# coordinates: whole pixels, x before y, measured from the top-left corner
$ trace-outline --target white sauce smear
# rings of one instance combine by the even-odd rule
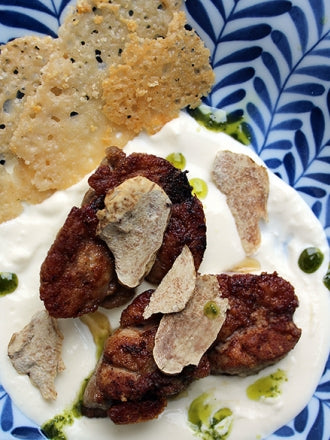
[[[184,395],[170,401],[164,413],[157,420],[132,426],[116,426],[108,419],[90,419],[82,417],[65,430],[68,440],[89,440],[93,438],[104,440],[121,438],[136,440],[167,440],[170,436],[184,440],[193,439],[193,432],[187,422],[187,411],[192,400],[204,392],[210,392],[217,402],[217,408],[228,407],[233,413],[233,424],[229,440],[246,440],[263,438],[291,420],[309,402],[321,376],[329,351],[330,339],[329,294],[322,281],[328,262],[328,246],[323,229],[309,208],[296,192],[270,172],[270,192],[268,205],[269,221],[261,225],[262,235],[261,246],[254,256],[260,263],[261,271],[276,272],[293,284],[300,304],[294,316],[297,326],[303,329],[301,339],[285,359],[255,375],[245,378],[222,376],[213,376],[194,382]],[[14,293],[1,298],[0,343],[0,381],[17,405],[27,416],[40,425],[72,406],[83,381],[91,372],[95,363],[95,346],[87,327],[77,319],[59,320],[60,327],[64,334],[63,359],[67,369],[57,377],[55,384],[58,394],[56,402],[45,402],[26,376],[17,374],[7,357],[7,346],[12,334],[22,329],[30,320],[34,312],[44,307],[39,298],[39,270],[49,248],[72,206],[79,206],[87,185],[87,178],[65,191],[59,191],[40,205],[28,206],[18,218],[0,225],[1,248],[0,253],[0,271],[15,272],[19,278],[19,286]],[[245,256],[230,212],[224,197],[210,181],[210,172],[216,152],[222,148],[249,155],[259,164],[261,160],[246,147],[224,134],[211,132],[197,124],[191,117],[182,113],[178,119],[172,121],[153,137],[142,135],[129,143],[125,149],[128,154],[135,151],[149,153],[164,157],[173,152],[181,152],[187,160],[188,179],[199,177],[208,183],[208,196],[203,201],[207,222],[207,249],[200,269],[201,273],[218,273],[229,270],[243,260]],[[250,401],[246,395],[246,388],[259,378],[274,372],[279,368],[285,371],[288,381],[281,385],[282,393],[278,397],[264,401]],[[319,247],[325,256],[323,264],[314,274],[305,274],[299,268],[297,262],[301,251],[309,246]],[[113,327],[117,326],[120,311],[102,311],[107,314]]]

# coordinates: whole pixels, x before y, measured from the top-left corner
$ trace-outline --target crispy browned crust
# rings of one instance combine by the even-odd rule
[[[150,420],[157,418],[159,414],[163,412],[167,404],[167,399],[161,395],[156,397],[147,399],[139,401],[132,401],[116,403],[111,406],[107,413],[110,419],[116,424],[120,425],[144,422]]]
[[[149,301],[152,289],[139,295],[125,310],[122,315],[121,326],[106,342],[102,360],[97,368],[94,378],[96,385],[93,393],[98,396],[103,396],[103,402],[97,402],[84,400],[83,413],[89,417],[94,417],[95,402],[99,405],[108,404],[108,416],[117,424],[138,423],[156,418],[166,406],[168,397],[175,395],[182,391],[194,380],[207,376],[210,372],[208,359],[205,355],[197,367],[188,366],[178,375],[166,375],[159,370],[153,359],[153,350],[155,336],[161,315],[155,315],[147,320],[143,320],[143,311]],[[100,415],[100,408],[95,408],[95,416]]]
[[[106,296],[109,283],[114,278],[113,261],[112,257],[104,243],[95,236],[96,218],[94,210],[89,207],[81,208],[73,208],[67,218],[41,267],[40,276],[40,297],[44,302],[46,308],[51,316],[64,318],[78,316],[95,310]]]
[[[89,180],[90,188],[83,199],[81,208],[73,208],[56,238],[41,268],[40,279],[40,296],[51,316],[64,318],[75,317],[94,310],[100,305],[110,308],[125,304],[133,297],[134,290],[120,285],[114,270],[113,257],[104,242],[96,236],[97,219],[96,212],[104,207],[104,199],[107,191],[119,185],[129,178],[137,176],[143,176],[156,183],[165,191],[173,204],[169,223],[164,235],[164,239],[148,278],[151,283],[159,283],[171,267],[175,259],[181,252],[186,243],[193,254],[196,270],[201,263],[206,246],[206,233],[205,218],[202,205],[196,197],[192,196],[191,189],[186,174],[173,166],[166,160],[153,155],[134,153],[128,156],[116,147],[112,147],[107,150],[107,156]]]
[[[93,394],[98,396],[97,401],[85,398],[83,412],[89,417],[99,416],[102,405],[103,416],[107,415],[117,424],[135,423],[150,420],[158,416],[166,406],[167,398],[182,391],[193,381],[211,374],[234,374],[245,375],[254,373],[271,364],[275,363],[292,349],[299,339],[301,331],[295,325],[292,318],[298,303],[292,285],[274,273],[270,274],[262,273],[261,275],[243,274],[232,275],[222,274],[217,276],[222,297],[228,298],[230,306],[224,323],[213,346],[205,353],[197,367],[187,366],[180,374],[166,375],[157,368],[153,358],[153,351],[155,336],[162,314],[157,314],[144,321],[143,313],[154,290],[149,290],[139,295],[122,313],[120,327],[107,341],[102,359],[94,374],[94,383]]]
[[[206,230],[204,212],[201,202],[195,197],[191,197],[181,203],[173,205],[169,223],[164,235],[163,243],[157,254],[155,262],[151,270],[146,278],[150,283],[158,284],[163,278],[172,266],[175,260],[180,254],[185,244],[189,247],[194,259],[195,268],[197,271],[202,261],[206,245]]]
[[[129,178],[139,176],[143,176],[156,183],[165,191],[173,204],[180,203],[191,197],[191,188],[185,173],[174,167],[166,160],[157,156],[143,153],[133,153],[127,156],[124,152],[115,147],[110,147],[107,151],[107,155],[106,159],[89,179],[89,184],[94,190],[97,195],[105,195],[107,191],[119,185]]]
[[[148,281],[155,284],[159,283],[171,267],[186,244],[193,254],[196,271],[199,268],[206,248],[206,233],[205,216],[201,202],[191,194],[191,188],[185,172],[180,171],[164,159],[156,156],[139,153],[133,153],[126,157],[122,151],[113,146],[107,152],[107,158],[91,177],[88,182],[95,192],[95,196],[104,194],[127,179],[139,175],[145,177],[159,185],[167,194],[173,204],[169,223],[164,235],[163,243],[157,254],[155,263],[147,277]]]
[[[230,275],[222,274],[217,276],[222,296],[229,299],[229,308],[225,322],[213,347],[208,354],[213,375],[219,373],[246,375],[255,373],[269,365],[276,363],[294,348],[300,337],[302,331],[293,323],[293,314],[298,305],[298,300],[291,284],[275,273],[271,274],[263,273],[259,275],[248,274]]]

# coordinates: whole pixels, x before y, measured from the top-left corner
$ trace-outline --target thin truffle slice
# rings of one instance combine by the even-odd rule
[[[187,245],[185,245],[181,253],[175,261],[172,267],[163,279],[151,297],[149,303],[144,312],[144,318],[146,319],[155,313],[170,313],[182,311],[193,294],[196,281],[196,273],[192,254]]]
[[[174,313],[162,316],[155,338],[155,345],[153,351],[153,355],[158,368],[166,374],[179,374],[186,365],[198,365],[203,355],[215,340],[226,317],[226,313],[228,306],[228,299],[221,299],[221,294],[217,280],[216,275],[205,275],[197,277],[195,289],[193,294],[185,309],[178,313]]]
[[[54,384],[54,381],[58,373],[65,369],[61,356],[61,352],[63,336],[58,327],[57,321],[49,316],[45,309],[34,315],[29,324],[24,327],[20,332],[13,334],[8,346],[8,355],[14,367],[21,374],[27,374],[30,378],[31,382],[39,389],[43,398],[47,400],[55,400],[57,395]]]
[[[142,176],[137,176],[126,180],[114,189],[109,190],[105,198],[105,209],[98,211],[97,215],[99,220],[97,233],[107,244],[114,256],[116,272],[120,282],[129,287],[136,287],[150,270],[154,262],[156,254],[162,243],[164,232],[167,226],[170,214],[171,201],[159,185]]]
[[[267,203],[269,191],[269,183],[268,174],[266,168],[255,163],[249,156],[241,154],[237,154],[230,151],[219,151],[216,156],[213,166],[212,177],[216,185],[221,192],[226,195],[228,205],[235,220],[238,233],[241,239],[242,245],[247,255],[252,255],[258,248],[260,244],[261,238],[259,223],[261,219],[267,220]]]

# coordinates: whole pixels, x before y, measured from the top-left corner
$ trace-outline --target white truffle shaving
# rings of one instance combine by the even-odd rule
[[[145,309],[143,315],[145,319],[149,318],[152,314],[162,312],[163,314],[177,312],[183,310],[194,291],[196,279],[196,273],[193,256],[188,246],[185,245],[180,255],[176,259],[172,267],[165,276],[151,297],[149,304]]]
[[[267,220],[267,203],[269,191],[269,180],[266,168],[257,164],[248,155],[234,153],[230,151],[218,151],[213,165],[212,174],[213,181],[221,192],[226,195],[228,206],[234,218],[244,251],[248,256],[253,254],[258,248],[260,244],[261,238],[259,223],[261,219]]]
[[[116,272],[119,280],[123,285],[130,287],[136,287],[150,270],[154,262],[156,254],[162,243],[164,233],[168,223],[171,207],[171,202],[166,193],[157,184],[142,176],[137,176],[127,180],[108,192],[105,198],[105,209],[98,211],[99,222],[97,232],[106,243],[114,256]]]
[[[228,300],[221,297],[218,281],[215,275],[203,275],[197,277],[194,292],[185,309],[181,312],[164,315],[161,320],[156,334],[153,352],[154,359],[159,369],[165,373],[170,374],[179,374],[186,365],[198,365],[200,359],[216,338],[225,320],[228,306]]]
[[[47,400],[56,400],[57,394],[54,385],[54,381],[58,373],[65,369],[61,356],[63,336],[58,327],[56,319],[50,317],[46,311],[42,310],[34,315],[29,324],[24,327],[21,331],[13,334],[8,346],[8,355],[15,369],[21,374],[27,374],[30,378],[31,382],[39,389],[43,398]]]

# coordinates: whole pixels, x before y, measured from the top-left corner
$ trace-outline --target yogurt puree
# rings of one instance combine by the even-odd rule
[[[253,257],[259,262],[260,268],[254,271],[276,272],[293,284],[300,304],[293,319],[302,330],[302,337],[292,352],[277,364],[249,377],[211,376],[193,383],[184,394],[170,401],[164,413],[157,420],[132,426],[117,426],[107,419],[78,418],[64,430],[68,440],[113,439],[121,438],[139,440],[155,439],[166,440],[172,435],[183,440],[193,439],[194,433],[188,422],[188,409],[193,400],[207,392],[216,411],[226,407],[231,415],[231,426],[229,440],[247,440],[263,438],[288,422],[301,411],[311,398],[321,376],[329,351],[330,341],[329,294],[322,281],[328,265],[328,245],[323,229],[311,210],[293,189],[269,171],[270,189],[268,205],[269,222],[261,224],[262,239],[261,246]],[[58,394],[57,401],[45,402],[39,392],[30,382],[27,376],[17,374],[7,355],[7,348],[11,335],[29,322],[34,312],[44,307],[39,297],[39,270],[49,248],[72,206],[79,206],[87,186],[87,177],[66,191],[59,191],[40,205],[26,206],[24,212],[17,218],[0,225],[1,248],[0,253],[0,271],[17,273],[20,283],[15,292],[1,298],[0,343],[0,381],[15,403],[27,416],[40,425],[71,407],[79,392],[82,382],[93,370],[96,359],[96,348],[88,328],[78,319],[58,320],[64,336],[63,359],[67,369],[57,377],[55,384]],[[181,113],[180,117],[170,122],[158,133],[152,137],[142,134],[125,147],[126,153],[145,152],[165,157],[174,152],[180,152],[185,156],[189,179],[200,178],[207,182],[208,192],[203,201],[207,225],[207,249],[200,269],[200,273],[218,273],[230,270],[244,260],[245,255],[224,196],[216,189],[210,179],[210,172],[216,152],[222,148],[249,155],[258,163],[263,163],[251,150],[224,134],[208,131],[187,114]],[[280,393],[274,397],[252,400],[247,396],[247,388],[259,379],[279,370],[284,372],[286,379],[280,386]],[[306,274],[300,270],[297,263],[300,253],[308,246],[318,247],[325,257],[321,266],[315,273]],[[117,326],[121,310],[100,310],[108,316],[112,329]],[[147,289],[145,282],[138,291]]]

